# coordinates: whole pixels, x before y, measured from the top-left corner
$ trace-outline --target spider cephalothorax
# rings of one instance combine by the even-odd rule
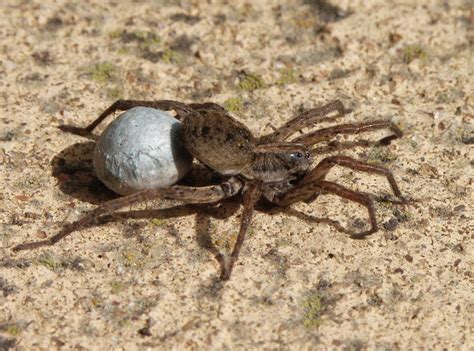
[[[275,131],[259,138],[254,136],[246,126],[229,115],[224,108],[214,103],[190,104],[169,100],[149,101],[119,100],[102,113],[97,119],[86,128],[68,127],[61,128],[78,133],[89,133],[110,114],[118,110],[126,110],[139,106],[149,107],[164,110],[176,110],[177,118],[182,121],[182,136],[185,147],[193,157],[222,176],[222,184],[202,187],[191,187],[176,185],[166,188],[146,190],[107,202],[97,207],[79,220],[64,227],[62,231],[47,240],[22,244],[15,247],[16,251],[51,245],[73,232],[105,215],[132,204],[156,198],[179,200],[185,203],[213,203],[243,193],[243,213],[238,237],[231,254],[222,264],[221,278],[225,280],[229,278],[240,251],[247,230],[250,224],[256,202],[263,197],[267,200],[279,206],[287,206],[300,201],[312,201],[322,194],[334,194],[358,203],[366,207],[369,214],[371,228],[365,232],[353,234],[353,238],[362,238],[378,230],[374,207],[372,201],[366,194],[348,189],[336,183],[325,180],[326,175],[333,166],[337,165],[355,170],[382,175],[387,178],[394,194],[401,199],[401,193],[391,172],[384,168],[343,156],[333,156],[325,158],[312,168],[312,146],[322,141],[329,141],[338,134],[356,134],[377,129],[390,129],[394,134],[381,140],[387,142],[402,135],[400,129],[390,121],[381,120],[359,123],[342,124],[305,133],[291,139],[292,135],[325,119],[333,119],[328,114],[336,111],[340,117],[348,112],[340,101],[334,101],[322,107],[309,110],[292,119]]]

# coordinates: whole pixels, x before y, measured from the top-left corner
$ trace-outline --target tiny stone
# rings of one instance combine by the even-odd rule
[[[383,223],[383,226],[385,230],[391,231],[395,230],[399,223],[398,219],[394,217],[387,221],[388,222]]]
[[[462,143],[467,144],[467,145],[474,144],[474,137],[473,135],[463,134],[461,138]]]
[[[37,231],[36,233],[36,237],[40,238],[41,239],[45,239],[47,236],[47,234],[43,231]]]
[[[122,114],[107,127],[98,140],[95,147],[93,163],[97,177],[110,189],[122,195],[128,195],[142,190],[149,189],[168,187],[176,183],[190,170],[192,163],[192,158],[183,145],[181,135],[181,123],[166,112],[155,109],[143,107],[135,107]]]

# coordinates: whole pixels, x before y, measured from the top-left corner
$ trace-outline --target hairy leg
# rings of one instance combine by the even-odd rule
[[[387,179],[395,196],[403,200],[403,198],[400,190],[391,171],[383,167],[370,164],[344,156],[332,156],[324,159],[310,172],[309,172],[298,186],[303,186],[306,184],[319,180],[323,180],[331,169],[332,168],[337,165],[359,171],[385,176]]]
[[[325,181],[324,179],[332,167],[338,165],[356,170],[385,176],[389,183],[395,196],[399,197],[404,203],[405,201],[394,178],[392,173],[387,169],[383,167],[373,165],[344,156],[333,156],[324,159],[311,171],[296,186],[281,194],[274,197],[272,201],[281,206],[288,206],[299,201],[310,202],[315,200],[319,195],[327,193],[334,194],[359,203],[367,208],[369,215],[371,225],[371,229],[368,231],[352,235],[353,238],[361,238],[377,231],[377,225],[373,203],[371,199],[364,193],[354,191],[332,182]]]
[[[335,140],[328,141],[327,145],[322,146],[314,147],[311,151],[313,155],[320,155],[337,151],[339,152],[345,150],[353,149],[356,147],[372,147],[379,146],[386,143],[389,136],[378,141],[373,141],[361,139],[361,140],[348,141],[344,141],[340,142]]]
[[[329,140],[339,134],[357,134],[365,132],[383,129],[390,129],[395,134],[384,138],[379,143],[385,144],[396,138],[399,138],[404,135],[397,125],[390,121],[384,120],[376,120],[372,121],[359,123],[353,123],[343,124],[321,129],[308,133],[302,135],[292,140],[294,142],[303,143],[307,145],[312,145],[319,142]]]
[[[346,109],[345,108],[340,100],[336,100],[323,106],[308,110],[295,117],[286,123],[268,136],[264,137],[266,141],[267,140],[278,141],[283,141],[291,135],[324,119],[325,116],[332,112],[338,112],[338,116],[342,116],[351,111]]]
[[[204,109],[205,110],[213,110],[222,112],[226,112],[225,108],[220,105],[217,104],[212,102],[206,102],[202,103],[191,103],[187,105],[193,109],[198,110]]]
[[[103,215],[111,214],[121,208],[142,202],[158,198],[170,200],[177,200],[186,203],[211,203],[236,195],[242,187],[241,181],[236,178],[232,178],[227,181],[219,185],[203,187],[197,187],[173,186],[169,188],[164,188],[147,190],[106,202],[95,209],[89,212],[80,219],[66,226],[57,234],[48,239],[40,241],[24,243],[14,247],[13,251],[27,250],[45,246],[50,246],[81,228],[94,222]]]
[[[243,195],[243,207],[244,207],[238,236],[236,241],[232,252],[228,260],[224,260],[228,262],[222,266],[221,276],[220,276],[222,280],[227,280],[229,279],[234,265],[237,259],[239,254],[247,231],[252,219],[254,211],[254,207],[262,192],[260,183],[252,183]]]
[[[371,228],[367,231],[351,234],[351,238],[359,239],[376,232],[378,229],[374,205],[370,197],[363,193],[351,190],[336,183],[322,180],[315,180],[292,189],[285,194],[274,199],[275,203],[281,206],[287,206],[300,201],[308,202],[313,201],[320,195],[329,194],[333,194],[358,203],[366,207],[368,211]]]
[[[108,108],[96,119],[86,127],[79,127],[64,125],[58,126],[61,130],[75,134],[82,135],[88,135],[109,115],[117,111],[124,111],[136,107],[149,107],[168,111],[169,110],[174,110],[186,112],[193,111],[190,107],[184,103],[176,101],[170,100],[145,101],[137,100],[119,100],[115,102]]]

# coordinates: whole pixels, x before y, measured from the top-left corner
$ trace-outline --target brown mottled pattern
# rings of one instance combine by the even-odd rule
[[[196,159],[220,173],[226,175],[235,175],[240,173],[248,164],[252,162],[254,156],[252,150],[255,139],[247,127],[224,112],[213,109],[199,109],[197,114],[187,117],[183,122],[183,136],[185,145],[188,150]]]

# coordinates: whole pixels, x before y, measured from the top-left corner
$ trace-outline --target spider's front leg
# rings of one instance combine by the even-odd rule
[[[261,185],[258,181],[250,185],[243,195],[243,210],[242,217],[240,225],[239,233],[232,252],[228,259],[223,259],[224,263],[222,266],[221,274],[220,278],[223,280],[228,280],[232,272],[233,267],[237,259],[239,254],[247,231],[252,219],[255,205],[261,194],[262,194]]]
[[[199,187],[173,186],[169,188],[164,188],[145,190],[134,194],[109,201],[104,203],[88,213],[80,219],[66,226],[57,234],[46,240],[31,242],[20,244],[14,247],[12,251],[17,251],[33,249],[44,246],[50,246],[76,231],[84,227],[93,223],[102,216],[110,214],[124,207],[158,198],[169,200],[176,200],[185,203],[212,203],[235,195],[242,189],[242,182],[236,178],[230,178],[229,180],[219,185]]]
[[[68,125],[60,125],[58,129],[71,133],[84,136],[90,135],[95,128],[107,117],[111,114],[117,111],[124,111],[136,107],[148,107],[167,111],[174,110],[188,113],[192,112],[192,108],[184,103],[172,100],[158,100],[154,101],[136,100],[118,100],[111,105],[111,106],[101,113],[99,117],[85,127],[80,127]]]
[[[375,233],[378,229],[375,211],[372,200],[366,194],[352,190],[335,183],[322,180],[315,180],[315,181],[307,183],[289,190],[286,194],[274,198],[273,202],[280,206],[289,206],[294,203],[302,201],[305,202],[310,202],[315,200],[320,195],[329,194],[333,194],[361,204],[368,210],[369,219],[371,228],[367,231],[351,234],[351,238],[357,239],[361,239],[368,235]]]
[[[345,108],[341,101],[335,100],[323,106],[308,110],[293,118],[269,135],[263,138],[273,141],[282,141],[286,139],[291,135],[305,128],[313,125],[326,119],[327,115],[333,112],[339,112],[336,117],[343,116],[351,111],[351,110]]]
[[[405,201],[391,171],[384,167],[371,164],[345,156],[333,156],[322,159],[312,171],[305,176],[300,184],[302,185],[319,180],[324,180],[328,173],[333,167],[338,166],[349,168],[356,171],[366,172],[367,173],[380,175],[386,177],[395,196],[404,201]]]
[[[313,145],[323,141],[327,141],[340,134],[352,135],[370,131],[373,131],[383,129],[387,129],[392,130],[393,134],[382,139],[377,143],[382,144],[388,144],[391,140],[402,137],[403,133],[397,125],[390,121],[386,120],[374,120],[374,121],[355,123],[351,123],[343,124],[321,129],[301,135],[293,140],[293,142],[302,143],[306,145]]]
[[[291,189],[286,193],[276,197],[273,201],[279,205],[283,206],[287,206],[299,201],[309,202],[315,200],[319,195],[326,194],[333,194],[358,203],[367,208],[369,214],[371,229],[368,231],[352,235],[353,238],[362,238],[367,235],[374,233],[378,230],[373,202],[370,197],[363,193],[351,190],[333,182],[329,182],[324,180],[330,169],[337,165],[359,171],[385,176],[389,183],[395,196],[399,197],[404,204],[406,201],[403,197],[392,173],[384,167],[373,165],[344,156],[333,156],[324,159],[311,171],[303,178],[297,186]]]

